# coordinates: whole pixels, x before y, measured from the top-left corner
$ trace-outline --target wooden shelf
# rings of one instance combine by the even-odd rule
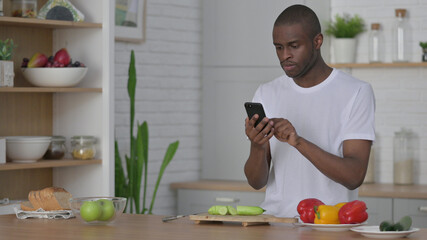
[[[96,92],[102,92],[102,88],[56,88],[36,87],[0,87],[0,93],[46,93],[53,92],[51,93],[62,92],[67,93],[67,92],[71,93],[75,93]]]
[[[40,160],[36,162],[32,163],[17,163],[9,162],[5,164],[0,164],[0,171],[10,170],[29,169],[45,168],[62,167],[79,166],[83,165],[102,164],[102,159],[84,160],[64,159],[62,160]]]
[[[49,28],[54,28],[52,29],[61,28],[102,28],[102,23],[78,22],[69,21],[53,20],[48,20],[32,18],[10,17],[1,16],[0,19],[0,25],[5,26],[26,27]]]
[[[409,67],[427,67],[427,62],[404,62],[400,63],[358,63],[338,64],[329,64],[329,66],[336,68],[390,68]]]

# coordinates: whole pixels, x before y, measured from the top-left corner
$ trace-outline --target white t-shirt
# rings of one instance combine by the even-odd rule
[[[319,84],[313,87],[307,88],[300,87],[290,78],[284,75],[259,87],[254,96],[253,101],[262,103],[267,117],[288,119],[294,126],[298,135],[311,142],[329,153],[342,157],[342,145],[344,140],[355,139],[375,140],[374,120],[375,102],[373,91],[370,84],[359,80],[337,69],[333,69],[329,77]],[[260,206],[266,210],[265,214],[270,214],[280,217],[293,217],[298,215],[296,208],[299,202],[306,198],[317,198],[329,205],[357,199],[358,191],[349,189],[325,176],[314,165],[292,146],[273,137],[269,140],[272,159],[272,166],[267,184],[265,201]]]

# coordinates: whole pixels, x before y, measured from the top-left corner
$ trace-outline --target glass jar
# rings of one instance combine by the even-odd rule
[[[408,41],[409,33],[409,26],[405,19],[406,13],[406,9],[396,9],[395,12],[396,16],[395,23],[393,29],[392,44],[393,42],[393,52],[392,50],[393,56],[393,62],[407,62],[409,58],[408,54],[409,48],[408,43],[409,45],[409,39]]]
[[[62,159],[67,151],[65,146],[66,138],[62,136],[52,136],[52,139],[47,151],[46,152],[43,158],[46,159],[54,159],[59,160],[57,159]]]
[[[413,137],[411,132],[404,128],[402,128],[400,132],[395,132],[394,141],[394,150],[393,159],[394,163],[393,165],[394,173],[393,177],[394,181],[394,184],[402,184],[404,185],[409,184],[413,184],[413,166],[414,158]]]
[[[74,159],[88,160],[94,158],[96,153],[95,142],[96,142],[96,138],[92,136],[75,136],[71,138],[71,146],[72,148],[71,153]]]
[[[371,30],[369,36],[369,62],[371,63],[382,62],[383,60],[383,51],[382,47],[384,43],[384,40],[380,31],[380,24],[378,23],[372,23],[371,26]]]
[[[12,16],[14,17],[18,17],[35,18],[37,15],[37,0],[12,0]]]

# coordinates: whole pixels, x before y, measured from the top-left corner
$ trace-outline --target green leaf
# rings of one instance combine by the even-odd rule
[[[365,27],[363,19],[358,16],[357,14],[352,17],[348,14],[344,14],[342,17],[337,14],[335,17],[335,22],[332,21],[327,24],[327,28],[325,32],[327,35],[331,35],[336,37],[337,38],[353,38],[360,33],[364,32],[365,31],[364,27]]]
[[[135,203],[135,208],[137,213],[140,213],[140,192],[141,188],[142,172],[145,161],[146,163],[145,151],[145,147],[143,139],[144,137],[144,124],[140,125],[138,123],[138,130],[136,144],[136,153],[137,151],[136,157],[137,157],[135,178],[134,180],[135,184],[134,185],[133,196]]]
[[[115,196],[120,197],[128,197],[126,193],[126,182],[124,170],[122,166],[122,164],[117,141],[115,141]]]
[[[178,141],[171,143],[168,148],[165,155],[159,172],[158,177],[153,194],[153,195],[148,214],[152,214],[152,210],[154,205],[155,200],[157,191],[161,180],[163,175],[166,168],[173,158],[176,152],[179,145],[179,141]]]
[[[144,181],[143,200],[143,208],[141,212],[141,213],[145,213],[147,209],[146,208],[146,193],[147,187],[148,167],[148,149],[149,143],[148,125],[146,121],[145,120],[141,126],[140,125],[141,130],[142,142],[143,149],[142,153],[144,161]]]

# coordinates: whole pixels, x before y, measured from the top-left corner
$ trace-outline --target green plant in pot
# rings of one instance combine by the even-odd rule
[[[136,73],[134,52],[132,49],[129,67],[128,89],[128,93],[130,100],[130,156],[125,155],[127,176],[123,168],[117,140],[115,142],[115,195],[118,197],[127,197],[127,204],[126,208],[130,213],[147,214],[152,214],[152,212],[158,188],[163,175],[166,168],[173,158],[177,150],[180,141],[175,141],[169,145],[166,151],[157,179],[149,208],[146,207],[146,196],[148,171],[148,145],[149,141],[148,134],[148,125],[146,121],[141,124],[137,123],[137,136],[133,136],[134,128],[135,107]],[[140,193],[142,180],[143,182],[143,186],[142,207],[140,204],[141,195]]]
[[[420,42],[419,44],[422,49],[423,53],[422,54],[422,60],[423,62],[427,62],[427,42]]]
[[[335,21],[328,22],[327,27],[325,31],[326,35],[336,37],[333,40],[333,47],[335,59],[336,63],[350,63],[355,61],[356,41],[356,36],[361,33],[365,31],[365,24],[363,19],[357,15],[352,16],[348,14],[344,14],[341,16],[337,14],[335,17]]]
[[[0,87],[4,86],[8,86],[12,87],[13,86],[14,78],[14,68],[12,59],[14,47],[15,49],[16,47],[12,39],[9,38],[4,40],[0,40]]]

